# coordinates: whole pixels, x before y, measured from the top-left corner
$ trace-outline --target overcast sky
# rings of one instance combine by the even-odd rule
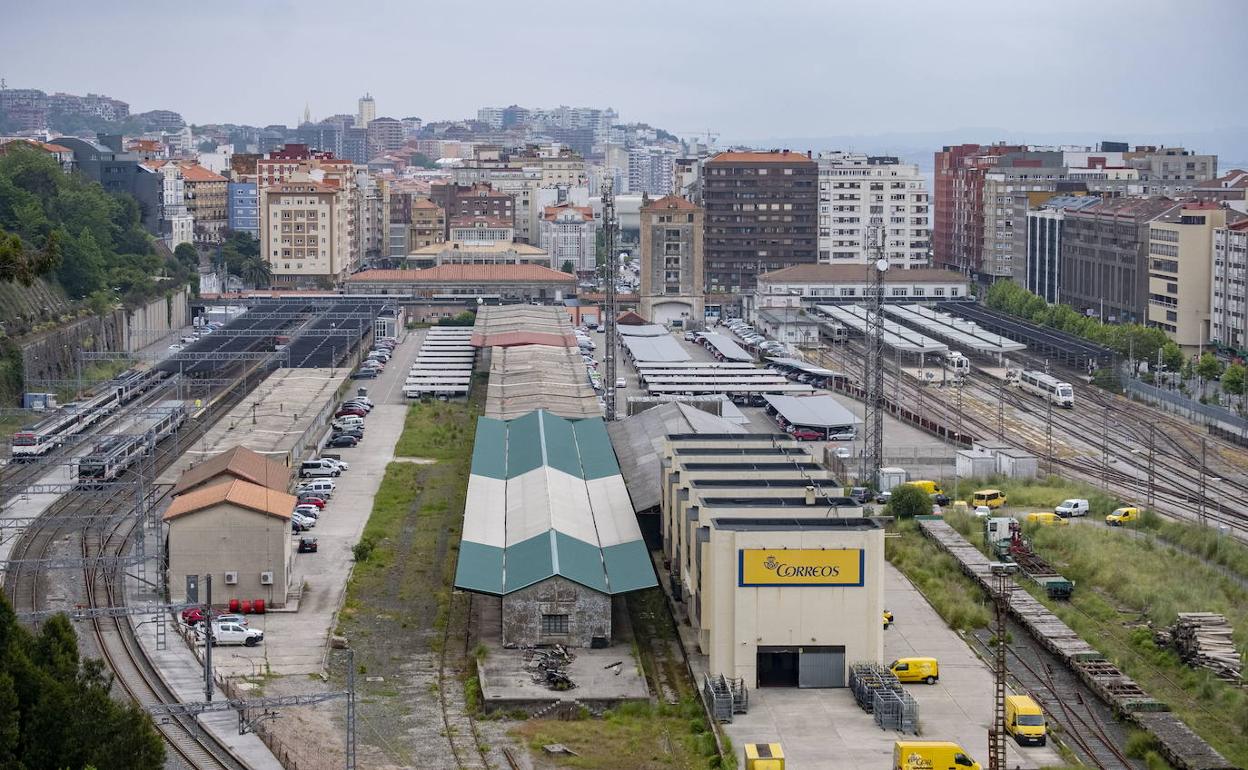
[[[103,93],[128,101],[134,110],[174,108],[192,122],[297,123],[307,102],[315,118],[356,109],[356,98],[368,90],[376,97],[378,114],[432,120],[473,116],[479,105],[613,106],[625,122],[643,121],[680,133],[713,129],[728,139],[938,131],[968,126],[996,126],[1022,131],[1164,132],[1248,126],[1248,3],[1241,0],[724,0],[635,0],[606,2],[371,0],[226,0],[168,3],[70,0],[52,5],[0,0],[0,74],[11,87]]]

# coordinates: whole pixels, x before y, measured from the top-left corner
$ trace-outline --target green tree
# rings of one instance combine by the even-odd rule
[[[562,272],[566,273],[571,274],[575,272],[574,263],[570,260],[565,260],[561,267]]]
[[[1246,382],[1246,375],[1248,375],[1248,370],[1241,364],[1237,363],[1233,363],[1228,366],[1222,374],[1220,382],[1221,390],[1225,393],[1238,399],[1244,395]]]
[[[1223,365],[1213,353],[1205,352],[1200,358],[1195,367],[1196,374],[1201,380],[1201,392],[1204,396],[1206,384],[1211,381],[1216,380],[1221,376],[1223,369]]]
[[[191,243],[180,243],[174,250],[174,256],[178,262],[193,271],[198,269],[199,261],[198,251]]]
[[[902,484],[891,491],[887,507],[890,512],[897,518],[907,518],[920,515],[927,515],[931,513],[933,504],[930,496],[923,489],[911,484]]]
[[[1164,368],[1168,371],[1177,372],[1182,368],[1184,361],[1184,357],[1180,348],[1174,341],[1169,340],[1161,347],[1161,358]]]
[[[239,276],[246,284],[258,289],[267,288],[271,285],[273,276],[271,267],[268,262],[258,255],[245,257],[240,267]]]

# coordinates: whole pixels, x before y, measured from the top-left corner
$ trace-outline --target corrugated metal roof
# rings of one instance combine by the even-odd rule
[[[631,359],[638,362],[671,362],[688,361],[691,357],[687,351],[674,339],[670,336],[649,337],[645,336],[623,336],[622,341],[628,349]]]
[[[460,589],[503,595],[558,575],[604,593],[614,594],[658,585],[603,421],[599,418],[569,420],[542,410],[508,421],[479,418],[455,582]]]
[[[667,328],[661,325],[651,324],[642,324],[640,325],[620,325],[616,327],[620,336],[653,337],[671,336]]]

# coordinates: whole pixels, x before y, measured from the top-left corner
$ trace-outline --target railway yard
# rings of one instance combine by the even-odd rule
[[[598,421],[595,393],[616,384],[622,416],[674,397],[698,403],[724,395],[703,430],[722,442],[730,427],[758,443],[753,449],[686,449],[715,461],[687,466],[736,491],[703,506],[744,505],[744,494],[781,497],[785,481],[736,481],[731,468],[773,479],[809,466],[838,489],[875,484],[861,476],[866,311],[818,306],[850,331],[832,343],[769,356],[724,330],[703,340],[635,329],[617,339],[572,329],[558,312],[520,308],[528,339],[489,343],[490,325],[479,320],[470,352],[467,329],[401,334],[367,379],[356,379],[386,302],[375,297],[255,299],[223,324],[94,389],[88,398],[14,434],[11,458],[0,471],[0,547],[5,593],[20,619],[35,624],[57,611],[71,614],[84,654],[102,657],[115,675],[114,693],[146,706],[166,742],[169,768],[351,767],[554,768],[569,762],[527,748],[553,742],[592,754],[595,739],[610,747],[618,729],[657,730],[667,760],[642,766],[707,767],[704,732],[714,754],[783,735],[792,768],[877,768],[899,733],[878,730],[842,684],[811,690],[764,685],[761,670],[748,714],[717,724],[696,694],[714,673],[698,634],[716,633],[677,579],[667,581],[658,549],[648,542],[660,579],[615,605],[620,638],[594,638],[595,654],[634,661],[651,703],[582,732],[576,723],[619,705],[596,700],[589,681],[573,697],[539,692],[526,720],[484,704],[478,670],[502,668],[520,621],[494,623],[528,605],[486,592],[456,589],[455,564],[475,542],[458,540],[467,507],[484,505],[472,487],[496,483],[482,467],[480,413],[517,427],[542,409],[540,464],[568,461],[545,448],[560,419]],[[986,446],[1034,457],[1041,481],[1103,505],[1112,500],[1248,543],[1248,524],[1238,504],[1248,493],[1248,449],[1089,383],[1089,366],[1110,367],[1111,353],[964,303],[939,303],[934,310],[890,309],[883,377],[884,442],[931,452],[922,469],[959,499],[980,483],[1023,490],[1023,481],[960,474],[956,452]],[[343,432],[341,403],[359,388],[371,394],[372,429],[340,452],[351,471],[330,485],[317,530],[294,533],[289,594],[248,626],[264,635],[259,647],[208,648],[179,616],[202,601],[169,602],[165,513],[181,477],[237,445],[293,470]],[[1193,719],[1215,697],[1240,710],[1240,692],[1171,705],[1148,689],[1164,681],[1168,699],[1194,684],[1138,673],[1145,662],[1094,646],[1071,614],[1089,609],[1019,580],[1008,596],[1009,638],[1004,649],[1010,686],[1036,698],[1059,745],[1008,750],[1009,766],[1150,769],[1229,770],[1245,757],[1241,740],[1210,739]],[[885,660],[939,649],[949,668],[939,685],[915,691],[925,738],[954,737],[979,757],[990,714],[994,638],[982,623],[936,627],[945,601],[890,564],[875,585],[901,615],[879,645]],[[940,554],[961,601],[983,612],[996,588],[986,538],[968,535],[980,522],[952,512],[895,532]],[[1133,619],[1106,638],[1135,637],[1150,608],[1133,606],[1027,524],[1027,538],[1059,567],[1083,570],[1073,588]],[[623,490],[618,468],[596,456],[588,433],[575,433],[592,507],[605,506],[604,477]],[[438,397],[410,386],[414,372],[429,380],[452,347],[462,359],[454,392]],[[1226,577],[1217,600],[1248,598],[1248,576],[1225,558],[1209,569]],[[604,384],[596,372],[607,345],[619,345],[620,382]],[[1208,552],[1169,541],[1159,559],[1207,559]],[[798,418],[803,396],[827,396],[836,403]],[[1090,533],[1104,516],[1099,509],[1063,534]],[[680,725],[701,723],[693,738],[670,734],[673,714]],[[771,460],[805,445],[813,461]],[[784,515],[812,499],[767,501]],[[1023,518],[1030,501],[991,514]],[[206,686],[201,671],[210,650],[216,674]],[[628,356],[649,349],[669,357],[650,362]],[[1128,748],[1147,734],[1151,755]],[[553,545],[560,519],[547,512]]]

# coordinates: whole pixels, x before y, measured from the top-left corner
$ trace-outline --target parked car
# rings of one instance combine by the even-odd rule
[[[294,519],[292,517],[291,524],[291,529],[292,533],[296,534],[301,533],[308,530],[310,528],[304,526]]]
[[[297,493],[309,492],[316,494],[325,499],[329,499],[332,495],[336,488],[336,484],[332,479],[324,478],[306,481],[301,483],[296,487]]]
[[[991,517],[993,512],[992,508],[984,505],[975,506],[974,515],[978,518],[986,518]]]
[[[298,474],[300,478],[330,477],[339,475],[341,471],[336,465],[317,459],[302,462]]]
[[[334,416],[335,419],[341,418],[345,416],[357,416],[362,418],[367,416],[368,412],[364,408],[347,407],[339,409]]]
[[[323,461],[331,463],[337,466],[339,470],[344,472],[350,470],[350,464],[347,462],[337,457],[323,456],[319,459]]]
[[[317,521],[322,510],[314,505],[300,504],[295,507],[294,512]]]
[[[344,435],[353,437],[361,441],[364,437],[364,430],[363,426],[334,426],[331,437],[332,438]]]
[[[350,448],[354,447],[359,443],[359,439],[353,436],[341,434],[335,436],[328,441],[326,445],[335,448]]]
[[[368,368],[363,368],[350,375],[350,379],[356,380],[365,379],[375,379],[379,373],[376,370]]]
[[[871,498],[869,487],[858,486],[850,488],[849,497],[861,504],[868,502]]]
[[[314,528],[316,525],[316,519],[304,515],[297,512],[292,512],[291,517],[292,521],[297,523],[306,530]]]
[[[691,341],[689,342],[695,341],[696,333],[691,331],[688,331],[684,333],[683,337],[685,341]]]
[[[891,492],[882,492],[877,494],[875,498],[875,502],[879,504],[887,504],[891,497]]]
[[[806,428],[795,428],[791,433],[792,437],[798,440],[809,441],[823,440],[824,436],[823,432],[814,429]]]
[[[322,498],[318,496],[308,494],[310,495],[298,495],[297,500],[298,504],[307,504],[314,505],[319,508],[324,508],[327,502]]]
[[[213,646],[222,645],[234,645],[239,644],[250,647],[256,646],[262,642],[264,637],[263,631],[256,629],[251,629],[236,623],[214,623],[212,634],[212,642]]]
[[[835,456],[841,459],[852,459],[852,452],[850,448],[842,446],[834,449]]]
[[[314,553],[318,552],[318,542],[316,538],[310,537],[301,537],[297,549],[297,553]]]
[[[371,412],[375,406],[371,402],[367,403],[360,400],[351,400],[344,403],[340,408],[348,407],[361,409],[367,412]]]
[[[1088,499],[1067,499],[1055,508],[1054,513],[1063,518],[1089,515],[1090,505]]]

